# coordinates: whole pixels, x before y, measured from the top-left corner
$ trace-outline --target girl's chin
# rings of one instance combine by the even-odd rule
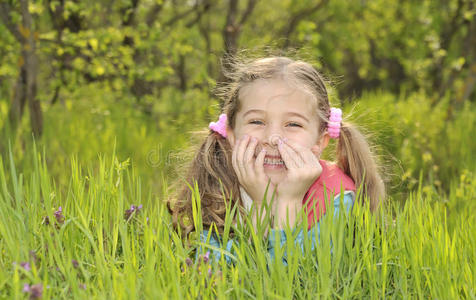
[[[269,170],[265,168],[265,173],[270,179],[273,184],[277,184],[283,180],[286,175],[286,173],[285,169],[277,170]]]
[[[264,170],[275,171],[285,171],[286,169],[285,165],[283,164],[274,164],[276,165],[270,164],[264,164],[263,166]]]

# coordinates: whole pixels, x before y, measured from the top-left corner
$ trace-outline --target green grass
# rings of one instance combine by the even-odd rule
[[[266,241],[245,225],[236,229],[238,246],[235,250],[233,267],[223,263],[187,266],[186,257],[194,258],[194,250],[199,244],[196,235],[191,238],[191,247],[186,246],[172,229],[171,218],[163,204],[173,180],[183,177],[175,168],[190,157],[184,149],[195,144],[189,131],[203,127],[218,114],[205,93],[191,92],[185,96],[189,101],[183,101],[181,94],[170,92],[154,103],[151,115],[141,113],[121,95],[95,86],[89,86],[64,95],[66,103],[45,107],[45,135],[36,143],[26,134],[27,116],[12,143],[11,150],[0,155],[0,299],[24,299],[30,297],[23,290],[25,284],[42,284],[44,298],[112,299],[157,298],[255,298],[260,299],[321,298],[432,298],[443,299],[476,298],[475,260],[476,164],[476,141],[473,137],[476,126],[476,106],[469,101],[449,119],[447,113],[451,106],[447,99],[431,106],[431,101],[416,93],[404,98],[385,93],[369,93],[360,98],[351,118],[369,130],[380,150],[381,161],[385,166],[390,198],[381,213],[373,216],[365,206],[356,205],[350,216],[337,220],[328,219],[321,224],[321,245],[312,251],[307,238],[303,254],[289,241],[281,251],[277,250],[277,260],[273,261],[267,256]],[[123,217],[131,204],[143,208],[128,221]],[[289,266],[282,266],[279,257],[286,250]],[[5,106],[0,106],[0,121],[7,120]],[[31,270],[24,269],[20,263],[30,263]],[[0,142],[8,149],[8,136]],[[198,213],[194,222],[199,226],[200,220]],[[212,278],[208,278],[208,268],[212,268]],[[345,116],[352,109],[344,106]],[[63,213],[55,215],[61,205]],[[197,123],[190,123],[191,114]],[[195,201],[198,212],[200,201]]]
[[[43,298],[74,298],[78,299],[101,298],[125,299],[144,298],[236,298],[277,299],[329,297],[338,298],[427,298],[452,299],[476,297],[476,281],[474,273],[476,247],[475,214],[476,179],[470,173],[452,182],[449,196],[431,198],[420,189],[410,194],[404,205],[388,204],[380,214],[372,215],[365,206],[356,205],[349,216],[340,215],[336,221],[330,216],[321,223],[321,243],[311,252],[310,240],[305,239],[304,254],[291,242],[287,243],[282,251],[277,251],[277,261],[270,260],[265,249],[265,241],[256,235],[245,225],[239,228],[234,266],[228,266],[223,262],[186,266],[186,257],[194,258],[192,248],[186,248],[171,226],[171,220],[162,201],[165,196],[154,196],[146,189],[133,165],[118,161],[115,155],[101,156],[96,163],[97,167],[84,171],[75,158],[71,158],[70,169],[63,172],[69,181],[65,187],[59,187],[49,173],[44,157],[34,150],[32,169],[24,173],[16,169],[12,157],[0,157],[0,298],[27,298],[27,294],[22,291],[25,284],[43,284]],[[143,208],[126,221],[123,214],[132,205],[142,204]],[[65,219],[57,223],[54,213],[61,205]],[[287,252],[289,266],[285,267],[279,262],[283,251]],[[464,205],[455,213],[447,208],[453,205]],[[20,267],[20,262],[30,262],[31,270]],[[196,246],[199,242],[192,236],[192,244]],[[44,224],[46,215],[51,225]],[[162,187],[168,186],[164,179]],[[212,270],[209,278],[208,267]]]

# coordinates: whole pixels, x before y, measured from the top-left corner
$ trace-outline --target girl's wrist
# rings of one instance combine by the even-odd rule
[[[276,228],[283,229],[289,219],[289,224],[292,229],[295,226],[296,220],[302,207],[302,201],[285,201],[287,200],[282,201],[280,200],[276,206],[275,217],[275,222],[274,227]]]
[[[276,210],[279,215],[285,215],[287,210],[294,213],[294,212],[298,213],[302,207],[302,205],[301,201],[279,201],[277,205]]]

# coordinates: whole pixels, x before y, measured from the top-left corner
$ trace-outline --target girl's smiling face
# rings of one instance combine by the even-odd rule
[[[236,114],[234,131],[228,128],[228,140],[233,148],[238,139],[246,135],[257,138],[258,142],[255,153],[255,158],[261,149],[267,149],[264,165],[264,171],[275,185],[283,180],[286,174],[286,168],[283,163],[278,148],[278,139],[286,138],[310,149],[317,145],[321,151],[327,144],[328,139],[327,134],[319,136],[319,121],[317,115],[316,101],[309,94],[292,87],[283,80],[275,79],[258,79],[242,88],[239,93],[240,109]]]

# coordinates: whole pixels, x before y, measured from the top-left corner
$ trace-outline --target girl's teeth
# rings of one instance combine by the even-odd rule
[[[269,164],[274,165],[284,164],[283,160],[279,159],[273,159],[265,158],[264,161],[265,164]]]

